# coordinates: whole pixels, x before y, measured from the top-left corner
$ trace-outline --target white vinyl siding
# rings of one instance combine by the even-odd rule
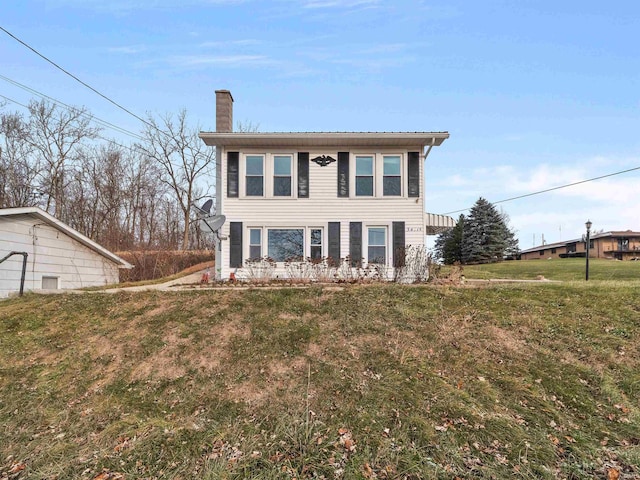
[[[230,222],[243,222],[243,259],[249,258],[249,228],[262,228],[262,256],[267,256],[266,243],[267,229],[305,229],[305,257],[310,256],[310,229],[323,228],[322,256],[327,256],[327,234],[329,222],[340,222],[340,254],[343,259],[349,254],[349,222],[362,222],[363,229],[362,250],[363,256],[367,256],[367,227],[372,226],[387,227],[387,256],[390,256],[392,221],[405,221],[405,241],[407,245],[424,245],[424,226],[423,181],[424,175],[423,162],[420,162],[420,197],[409,198],[406,194],[406,160],[408,151],[421,151],[421,146],[399,151],[395,148],[350,152],[350,198],[337,197],[337,162],[322,167],[313,162],[309,163],[309,198],[299,199],[295,197],[297,179],[296,174],[296,152],[291,152],[293,163],[292,181],[294,194],[291,198],[281,197],[266,197],[224,198],[222,213],[228,218],[220,233],[223,238],[229,235]],[[378,169],[379,195],[371,197],[356,197],[355,192],[355,156],[373,156],[376,160]],[[401,156],[401,169],[402,196],[383,196],[383,156]],[[229,267],[229,240],[223,240],[219,264],[222,278],[228,278],[230,271],[237,271]],[[239,149],[241,161],[246,155],[259,154],[269,157],[288,154],[287,150],[276,147],[267,152],[252,149]],[[331,149],[304,149],[311,159],[324,154],[338,159],[338,152],[347,150],[338,146]],[[222,174],[222,190],[226,192],[226,174]],[[284,275],[284,269],[275,274]],[[225,152],[221,150],[220,155],[224,158]],[[244,191],[242,184],[240,192]]]
[[[25,291],[42,289],[44,284],[51,285],[46,278],[58,277],[58,288],[70,289],[118,283],[119,277],[118,266],[111,261],[39,219],[26,215],[17,215],[13,216],[0,217],[0,251],[19,251],[28,253],[25,281]],[[23,256],[14,256],[2,263],[0,278],[0,298],[19,291],[23,260]]]

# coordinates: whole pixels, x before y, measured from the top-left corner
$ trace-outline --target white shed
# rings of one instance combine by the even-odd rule
[[[27,253],[27,258],[24,291],[71,289],[117,283],[119,279],[119,268],[132,268],[132,265],[44,211],[35,207],[0,209],[0,260],[12,252]],[[23,255],[13,255],[0,264],[0,298],[19,292],[23,267]]]

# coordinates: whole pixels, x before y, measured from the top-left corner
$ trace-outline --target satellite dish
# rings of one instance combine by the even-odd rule
[[[213,199],[208,199],[200,209],[208,214],[210,213],[212,205],[213,205]]]
[[[202,207],[199,207],[194,204],[192,204],[192,206],[197,212],[200,217],[207,216],[211,215],[211,208],[213,204],[213,201],[214,200],[210,199],[206,201]]]
[[[226,220],[226,217],[223,215],[218,215],[208,219],[204,219],[207,223],[209,227],[213,232],[217,231],[222,227]]]

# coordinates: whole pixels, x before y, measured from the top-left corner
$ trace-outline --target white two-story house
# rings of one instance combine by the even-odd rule
[[[319,132],[233,133],[233,98],[228,90],[217,90],[216,95],[216,132],[201,132],[200,136],[206,144],[216,148],[216,213],[227,216],[220,232],[221,241],[216,256],[218,278],[229,279],[231,272],[240,279],[249,260],[268,257],[276,262],[278,275],[285,276],[284,263],[293,259],[331,259],[336,262],[347,258],[351,265],[384,264],[390,267],[402,265],[406,245],[422,246],[434,223],[442,223],[443,219],[425,213],[424,161],[433,147],[441,145],[450,135],[446,132]]]

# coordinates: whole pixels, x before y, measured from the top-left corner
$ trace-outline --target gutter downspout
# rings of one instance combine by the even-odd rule
[[[423,236],[426,237],[426,226],[425,222],[426,206],[426,161],[428,156],[436,142],[436,138],[432,136],[431,143],[428,147],[424,153],[423,162],[423,174],[422,178],[423,182],[423,187],[422,191],[423,199],[423,213],[422,217],[423,231]],[[423,238],[423,242],[425,241]]]
[[[0,264],[9,258],[14,255],[23,255],[23,260],[21,278],[20,288],[19,292],[19,296],[23,296],[24,290],[24,285],[26,276],[26,272],[28,253],[26,252],[21,252],[13,251],[4,257],[5,258],[0,259]]]

